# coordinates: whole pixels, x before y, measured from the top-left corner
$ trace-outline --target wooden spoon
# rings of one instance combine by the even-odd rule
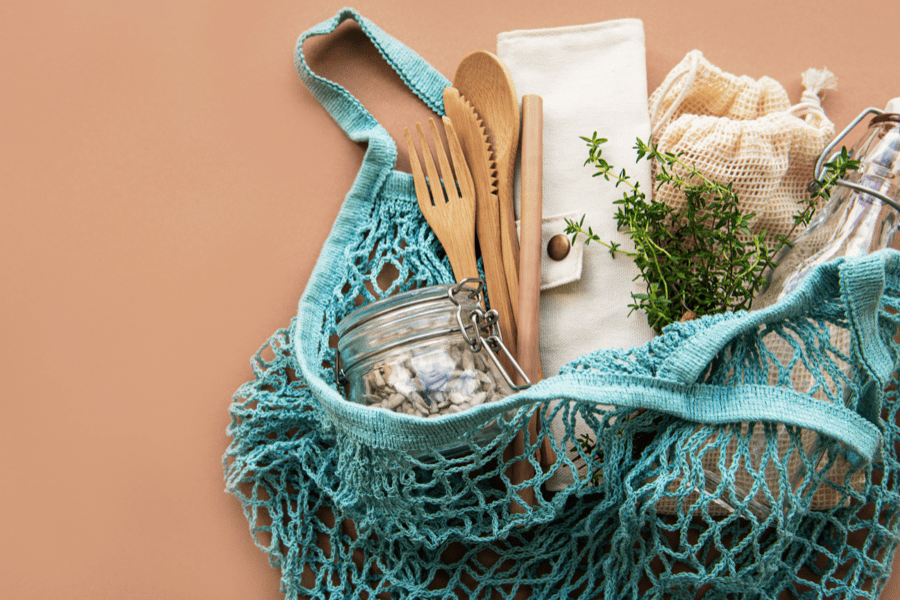
[[[519,273],[519,242],[516,230],[513,194],[513,186],[516,157],[519,143],[520,119],[518,99],[510,73],[503,62],[495,55],[485,51],[476,51],[465,56],[458,66],[453,81],[454,86],[474,107],[487,129],[493,150],[498,176],[498,195],[500,207],[500,231],[504,268],[514,321],[518,321]]]

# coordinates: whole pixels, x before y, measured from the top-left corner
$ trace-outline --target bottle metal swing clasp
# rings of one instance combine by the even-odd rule
[[[865,118],[869,115],[883,116],[886,111],[873,107],[869,107],[861,112],[853,121],[828,144],[820,154],[814,168],[814,180],[808,187],[809,193],[814,193],[823,174],[826,161],[831,160],[839,153],[834,151],[838,144],[842,140]],[[837,179],[836,185],[843,186],[872,196],[880,200],[896,210],[900,211],[900,204],[893,198],[873,187],[864,185],[843,179]],[[849,153],[853,157],[853,150]],[[856,159],[862,159],[858,155]]]

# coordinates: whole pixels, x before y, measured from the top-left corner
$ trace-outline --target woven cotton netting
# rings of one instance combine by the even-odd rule
[[[817,158],[834,134],[834,126],[823,112],[818,95],[823,89],[834,87],[836,80],[828,71],[811,69],[802,75],[804,90],[800,103],[791,106],[785,87],[769,77],[754,79],[725,72],[711,63],[699,51],[693,50],[674,68],[650,98],[653,141],[664,152],[683,153],[682,160],[713,180],[731,184],[740,202],[741,212],[757,215],[751,219],[751,229],[755,234],[765,231],[770,235],[796,236],[803,228],[795,229],[794,216],[804,209],[803,202],[809,198],[808,186],[814,180],[814,166]],[[654,199],[674,207],[682,207],[685,201],[683,192],[668,185],[654,191]],[[684,175],[685,169],[676,165],[674,172]],[[654,163],[654,176],[659,170],[659,165]]]
[[[359,305],[415,287],[450,281],[450,269],[433,236],[408,199],[386,197],[360,225],[334,283],[317,339],[294,340],[295,326],[275,333],[253,360],[254,379],[240,388],[231,406],[231,444],[223,460],[228,491],[241,500],[254,539],[281,572],[285,597],[410,598],[623,598],[876,597],[887,578],[896,543],[900,508],[900,432],[896,380],[888,386],[879,415],[884,422],[882,451],[869,463],[833,440],[790,426],[759,422],[702,425],[654,409],[603,408],[615,403],[624,377],[660,382],[659,371],[707,328],[742,315],[725,315],[672,326],[649,344],[629,350],[597,352],[569,365],[559,377],[587,375],[598,383],[596,398],[577,397],[556,403],[529,401],[521,394],[462,434],[463,453],[451,459],[431,450],[405,452],[361,429],[360,423],[340,419],[303,376],[297,350],[311,351],[314,376],[334,387],[332,341],[337,323]],[[838,335],[847,325],[844,307],[838,296],[823,298],[807,316],[767,324],[731,339],[702,372],[699,384],[710,388],[751,385],[790,389],[801,379],[804,394],[855,408],[870,401],[872,387]],[[564,437],[550,440],[558,459],[546,473],[534,457],[543,439],[526,436],[523,452],[512,452],[513,440],[535,413],[544,433],[558,415],[567,426]],[[896,281],[882,300],[880,336],[889,342],[895,332]],[[570,471],[575,483],[557,493],[542,492],[545,481],[558,469]],[[384,412],[383,420],[400,432],[411,432],[426,420],[359,407]],[[794,349],[791,360],[779,359],[767,346],[775,337]],[[576,438],[575,425],[582,420],[593,429],[594,441],[586,443]],[[814,500],[823,488],[840,500],[818,508]],[[513,476],[524,464],[533,474],[523,482]],[[478,444],[482,428],[490,428],[490,443]],[[441,417],[449,425],[466,416]]]

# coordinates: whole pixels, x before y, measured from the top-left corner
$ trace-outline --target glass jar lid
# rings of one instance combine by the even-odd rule
[[[459,283],[431,286],[406,292],[380,300],[358,309],[346,317],[338,326],[336,374],[339,382],[355,367],[393,349],[422,343],[442,336],[458,336],[468,344],[472,352],[479,352],[486,345],[489,358],[500,368],[507,383],[516,391],[529,387],[531,382],[500,339],[497,310],[484,311],[482,307],[483,280],[467,279]],[[506,358],[525,384],[517,386],[497,359],[498,352]]]
[[[476,288],[460,288],[456,285],[446,284],[413,290],[383,299],[356,310],[340,323],[337,329],[338,347],[343,369],[348,371],[355,365],[371,357],[396,347],[416,343],[427,339],[449,335],[462,336],[457,317],[458,307],[475,309],[479,306],[480,285]]]

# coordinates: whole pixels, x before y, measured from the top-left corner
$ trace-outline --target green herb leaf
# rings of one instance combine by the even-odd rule
[[[635,252],[622,251],[620,243],[602,240],[590,227],[584,228],[584,216],[577,222],[566,218],[566,232],[574,242],[582,234],[586,244],[596,242],[606,247],[614,258],[619,252],[633,258],[647,286],[647,293],[632,293],[631,310],[644,310],[651,326],[658,331],[689,313],[699,316],[733,310],[750,309],[753,300],[764,284],[764,271],[776,266],[773,257],[789,243],[795,228],[808,224],[817,205],[828,198],[835,183],[849,171],[858,168],[859,161],[850,158],[846,148],[826,165],[826,173],[794,219],[794,227],[788,235],[768,238],[765,233],[750,234],[750,222],[756,215],[742,213],[731,181],[724,184],[709,179],[693,165],[682,161],[682,153],[660,152],[657,146],[637,139],[634,147],[638,160],[656,160],[658,188],[666,184],[684,193],[685,205],[676,209],[647,198],[637,183],[633,183],[624,168],[618,171],[603,158],[602,145],[608,141],[595,133],[590,137],[580,137],[588,146],[588,158],[584,165],[593,165],[596,175],[626,188],[622,198],[613,202],[617,207],[614,217],[618,229],[625,232],[634,243]]]

